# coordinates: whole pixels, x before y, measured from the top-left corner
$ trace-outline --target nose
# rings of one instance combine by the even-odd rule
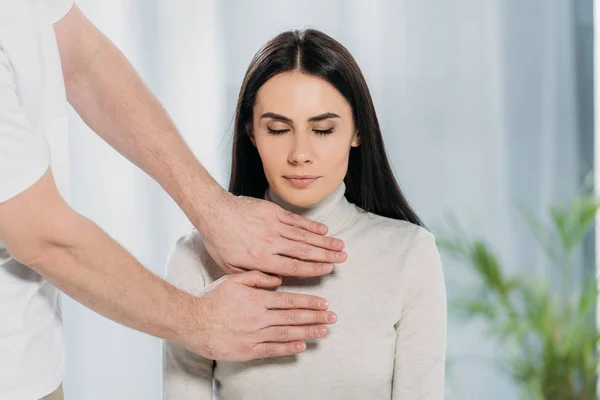
[[[288,162],[294,165],[311,164],[313,161],[312,151],[310,149],[309,140],[308,135],[294,135],[294,142],[290,152],[288,156]]]

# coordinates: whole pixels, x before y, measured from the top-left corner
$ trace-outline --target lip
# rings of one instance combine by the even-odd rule
[[[299,188],[303,188],[307,187],[313,183],[319,178],[321,178],[319,176],[309,175],[288,175],[283,177],[293,186]]]

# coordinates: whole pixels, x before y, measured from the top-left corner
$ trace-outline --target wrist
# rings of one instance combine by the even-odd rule
[[[214,185],[202,185],[196,198],[196,203],[191,216],[190,215],[190,220],[195,227],[204,235],[208,233],[207,230],[214,220],[218,219],[225,213],[228,206],[233,195],[223,189],[222,187],[215,183]]]
[[[182,299],[176,303],[180,305],[175,312],[177,316],[174,320],[175,325],[172,330],[172,336],[169,340],[180,344],[198,353],[198,347],[205,343],[206,329],[204,305],[204,301],[201,296],[200,298],[186,292],[181,292]]]

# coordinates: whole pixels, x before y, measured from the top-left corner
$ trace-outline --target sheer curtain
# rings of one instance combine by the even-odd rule
[[[286,28],[318,27],[346,45],[355,56],[367,78],[379,114],[388,152],[399,180],[408,197],[430,228],[437,229],[451,212],[469,232],[484,235],[501,254],[509,271],[525,268],[543,268],[543,260],[514,209],[517,201],[541,213],[548,204],[567,199],[574,193],[583,174],[592,166],[591,109],[584,100],[591,94],[591,73],[579,64],[588,47],[578,48],[579,26],[591,26],[591,0],[517,2],[466,0],[447,2],[442,0],[302,1],[195,0],[171,2],[163,0],[77,0],[84,12],[124,51],[166,107],[197,156],[224,186],[227,182],[231,127],[237,93],[252,54],[268,39]],[[192,228],[170,198],[152,181],[97,138],[73,114],[71,138],[73,205],[101,226],[155,272],[162,275],[169,252],[176,238]],[[160,399],[160,341],[116,325],[65,298],[64,312],[69,352],[66,388],[67,399]],[[448,375],[448,399],[514,399],[516,391],[495,368],[493,346],[483,338],[481,326],[460,326],[450,323],[448,354],[454,365]],[[444,268],[452,296],[452,282],[465,278],[460,267],[447,262]]]

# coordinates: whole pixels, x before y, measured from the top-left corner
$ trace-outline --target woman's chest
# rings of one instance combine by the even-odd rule
[[[391,393],[391,384],[393,377],[395,346],[395,331],[393,327],[371,326],[367,324],[356,325],[341,321],[338,325],[332,328],[328,337],[308,343],[306,352],[301,355],[239,363],[217,362],[214,372],[217,396],[219,400],[239,399],[254,400],[270,400],[281,399],[290,400],[321,399],[336,400],[356,399],[389,400]]]
[[[217,363],[215,371],[218,399],[351,399],[355,398],[390,399],[394,360],[396,336],[394,327],[399,315],[398,293],[391,295],[390,277],[376,276],[368,269],[375,269],[376,265],[368,265],[367,260],[357,255],[347,263],[338,265],[332,275],[318,278],[284,278],[283,285],[277,290],[316,295],[326,298],[330,304],[330,310],[337,314],[338,322],[330,327],[326,338],[309,342],[306,352],[299,356],[239,363]]]

